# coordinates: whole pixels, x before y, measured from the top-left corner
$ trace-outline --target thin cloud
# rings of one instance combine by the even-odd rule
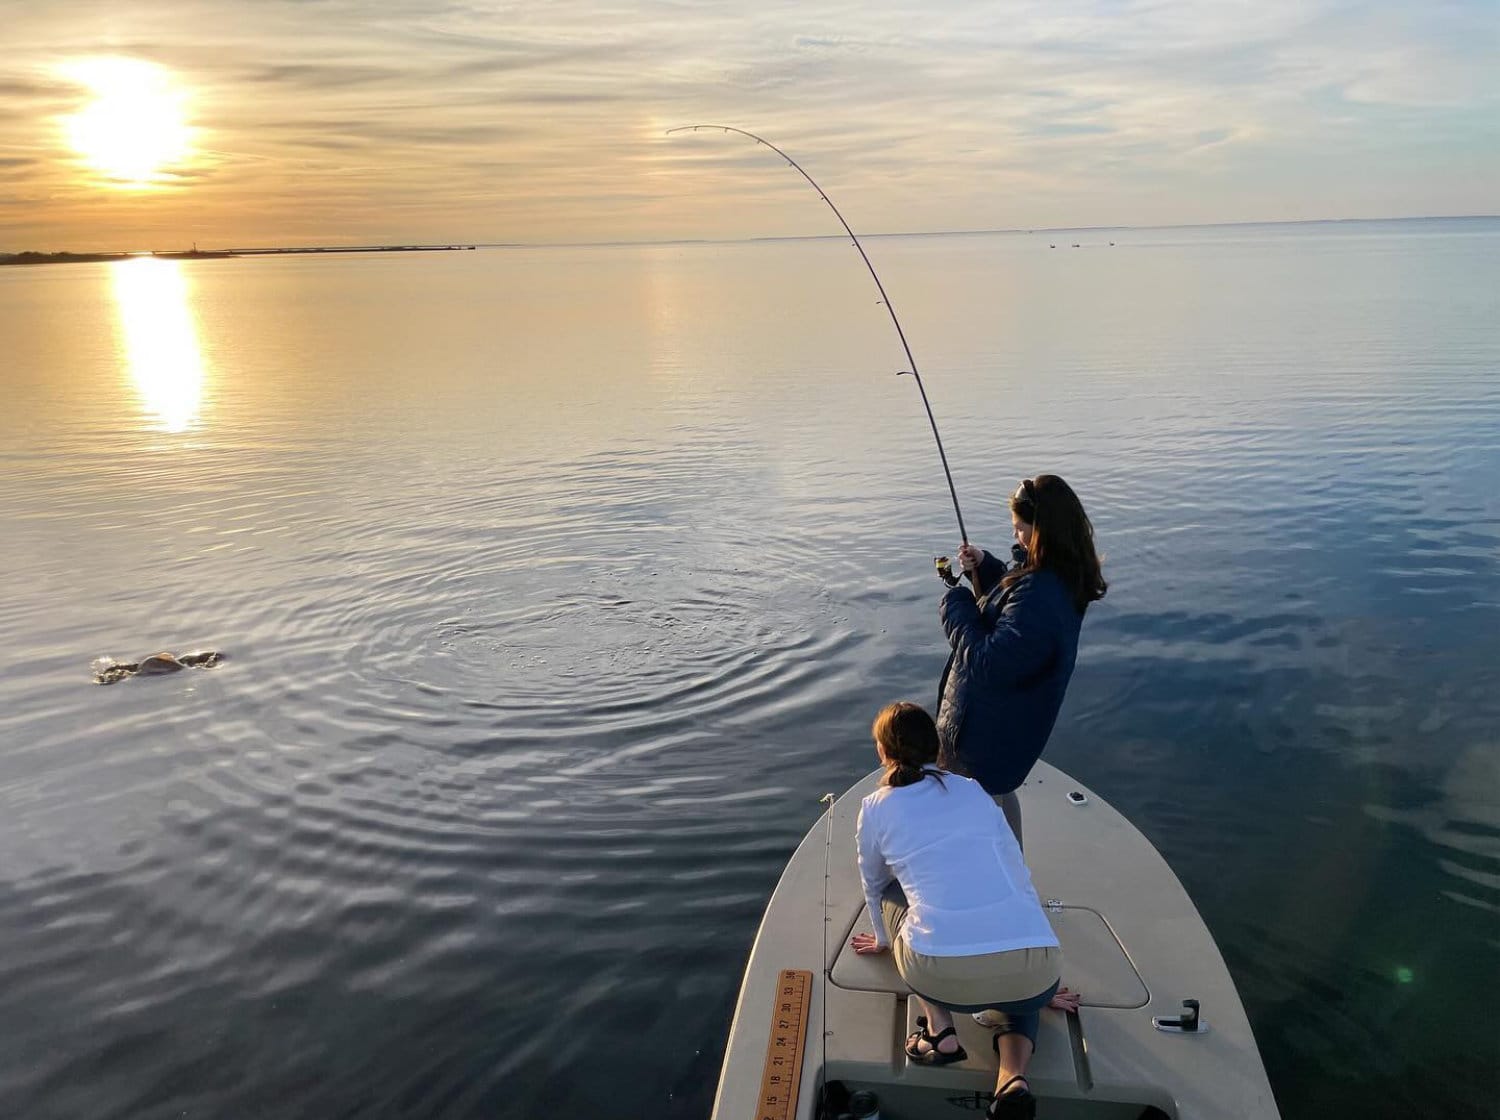
[[[339,64],[329,65],[309,63],[275,65],[258,69],[247,74],[244,81],[292,87],[304,90],[325,90],[403,81],[408,75],[396,68]]]

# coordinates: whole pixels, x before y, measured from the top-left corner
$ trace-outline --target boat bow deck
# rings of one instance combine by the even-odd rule
[[[1057,769],[1038,763],[1022,791],[1027,861],[1064,951],[1064,983],[1084,994],[1078,1015],[1045,1012],[1031,1079],[1042,1117],[1139,1116],[1148,1105],[1183,1120],[1275,1118],[1278,1114],[1246,1015],[1218,949],[1183,887],[1152,845],[1111,806]],[[755,1108],[777,974],[781,968],[809,968],[816,976],[797,1117],[813,1117],[826,1043],[827,1078],[876,1089],[886,1118],[952,1114],[987,1102],[997,1068],[987,1032],[963,1016],[958,1029],[970,1059],[938,1070],[908,1062],[901,1047],[917,1012],[888,955],[860,957],[847,947],[851,933],[869,928],[856,866],[854,828],[861,800],[880,780],[877,770],[845,793],[833,808],[825,959],[823,910],[825,822],[820,819],[793,856],[773,896],[751,955],[731,1035],[714,1115],[717,1120],[749,1115]],[[1209,1031],[1195,1035],[1166,1034],[1153,1027],[1153,1016],[1177,1016],[1186,998],[1199,999]],[[1067,799],[1072,790],[1086,795],[1081,805]],[[820,973],[831,968],[826,991]]]

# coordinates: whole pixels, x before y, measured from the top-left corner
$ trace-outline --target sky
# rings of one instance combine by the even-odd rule
[[[6,39],[0,63],[0,251],[241,247],[297,244],[577,242],[818,235],[838,230],[802,179],[761,146],[724,134],[663,135],[673,125],[722,122],[763,135],[802,163],[861,233],[1500,213],[1500,5],[1494,0],[1260,0],[852,1],[781,0],[0,0]]]

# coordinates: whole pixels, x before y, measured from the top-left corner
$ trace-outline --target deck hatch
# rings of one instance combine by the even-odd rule
[[[1048,908],[1048,915],[1063,950],[1063,978],[1067,985],[1083,994],[1082,1006],[1127,1009],[1143,1007],[1149,1000],[1149,991],[1111,927],[1102,914],[1090,907],[1064,905]]]
[[[1090,907],[1063,905],[1047,907],[1048,916],[1063,948],[1063,980],[1066,985],[1083,993],[1083,1006],[1128,1009],[1143,1007],[1149,1000],[1149,991],[1108,922],[1100,912]],[[846,990],[884,992],[902,995],[907,991],[889,954],[860,956],[847,945],[847,933],[831,974],[832,983]],[[872,930],[863,906],[852,925],[855,932]]]

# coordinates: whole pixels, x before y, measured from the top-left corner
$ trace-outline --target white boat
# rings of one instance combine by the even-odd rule
[[[1218,947],[1179,880],[1150,842],[1102,798],[1051,766],[1039,762],[1022,788],[1026,861],[1064,951],[1063,982],[1084,996],[1077,1014],[1046,1010],[1028,1078],[1041,1120],[1140,1118],[1183,1120],[1275,1120],[1279,1114],[1248,1019]],[[874,1093],[882,1120],[921,1120],[982,1115],[994,1090],[997,1067],[988,1032],[965,1014],[954,1016],[968,1060],[936,1068],[909,1061],[902,1047],[918,1013],[888,954],[859,956],[848,947],[851,934],[870,929],[856,863],[854,829],[862,798],[876,787],[882,772],[877,769],[839,798],[798,846],[773,893],[751,952],[730,1033],[713,1112],[714,1120],[809,1120],[822,1114],[823,1087]],[[1172,1029],[1188,1000],[1197,1001],[1197,1030]]]

